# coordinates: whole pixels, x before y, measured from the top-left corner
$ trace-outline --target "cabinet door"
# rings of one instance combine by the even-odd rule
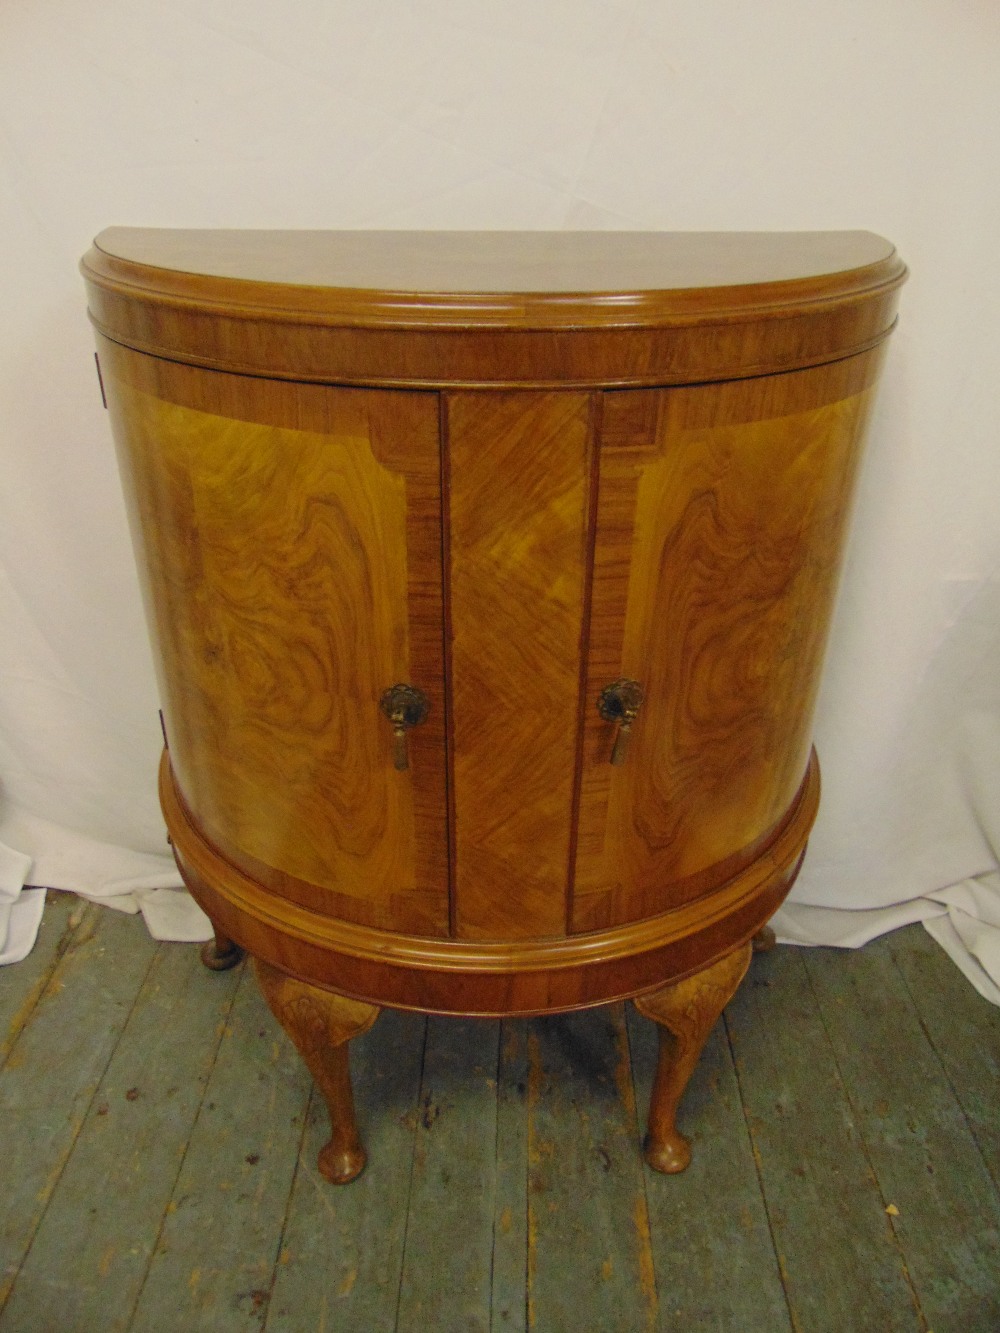
[[[154,645],[173,773],[190,812],[208,840],[224,855],[281,896],[350,921],[415,933],[448,933],[439,428],[436,394],[341,389],[249,378],[168,363],[102,343],[101,358]],[[415,685],[429,698],[428,720],[408,733],[409,769],[393,768],[392,727],[378,706],[383,692],[399,681]]]
[[[666,390],[610,392],[604,395],[577,852],[572,913],[572,929],[585,931],[652,915],[709,892],[760,854],[792,808],[808,762],[812,715],[843,541],[847,510],[878,353],[871,353],[826,367],[769,378]],[[609,763],[617,727],[601,718],[595,702],[604,687],[619,678],[634,678],[645,693],[622,765]]]

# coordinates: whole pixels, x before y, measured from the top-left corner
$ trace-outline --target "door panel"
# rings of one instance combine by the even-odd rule
[[[565,934],[577,746],[591,455],[590,397],[579,393],[527,391],[503,394],[457,393],[446,396],[450,531],[449,547],[454,757],[456,931],[466,938],[516,939]]]
[[[778,377],[659,391],[613,392],[604,395],[579,825],[572,910],[573,930],[585,931],[648,916],[705,893],[748,864],[776,833],[794,801],[808,762],[812,716],[843,543],[846,516],[878,354],[872,353],[834,365]],[[595,705],[602,688],[621,676],[636,679],[646,693],[623,765],[610,765],[616,726],[602,720]]]
[[[350,921],[419,933],[448,933],[439,431],[437,395],[279,383],[180,366],[104,344],[100,352],[158,665],[172,766],[184,799],[204,833],[226,856],[282,895]],[[390,724],[378,708],[382,692],[399,681],[419,686],[431,701],[428,721],[408,734],[410,769],[393,769]]]

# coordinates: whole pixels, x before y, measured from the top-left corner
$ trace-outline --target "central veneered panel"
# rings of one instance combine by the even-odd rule
[[[581,393],[531,392],[486,395],[472,392],[446,396],[449,542],[455,864],[454,913],[456,934],[468,938],[518,939],[565,934],[581,666],[591,450],[590,398]]]

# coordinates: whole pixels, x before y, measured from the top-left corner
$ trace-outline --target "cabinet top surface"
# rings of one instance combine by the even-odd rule
[[[437,388],[445,386],[639,386],[740,378],[801,368],[863,352],[889,334],[906,268],[889,241],[864,231],[771,233],[250,231],[113,228],[101,233],[82,262],[91,317],[99,333],[134,350],[214,369],[328,383]]]
[[[112,228],[100,233],[82,266],[88,279],[196,301],[248,303],[260,309],[295,307],[326,315],[417,323],[503,321],[549,327],[580,321],[585,306],[590,324],[657,323],[672,316],[714,316],[752,306],[797,305],[878,290],[899,283],[906,272],[890,241],[862,231],[765,233],[251,231]]]
[[[893,256],[893,245],[874,233],[849,231],[769,233],[711,232],[443,232],[191,230],[112,228],[100,233],[94,245],[106,254],[140,265],[224,278],[311,287],[453,293],[559,293],[667,290],[749,285],[829,276],[879,264]]]

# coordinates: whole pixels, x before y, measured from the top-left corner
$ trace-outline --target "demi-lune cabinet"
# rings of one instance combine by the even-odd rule
[[[217,927],[208,962],[220,965],[249,950],[268,1000],[329,1102],[333,1135],[320,1160],[329,1179],[350,1180],[365,1163],[353,1116],[346,1044],[387,1006],[461,1015],[543,1014],[633,997],[663,1037],[645,1152],[657,1169],[682,1170],[690,1151],[675,1126],[676,1106],[710,1028],[747,969],[751,945],[795,880],[818,805],[819,774],[809,732],[866,418],[905,269],[889,242],[866,232],[764,234],[227,232],[112,229],[99,235],[83,266],[159,676],[166,739],[159,794],[183,880]]]

